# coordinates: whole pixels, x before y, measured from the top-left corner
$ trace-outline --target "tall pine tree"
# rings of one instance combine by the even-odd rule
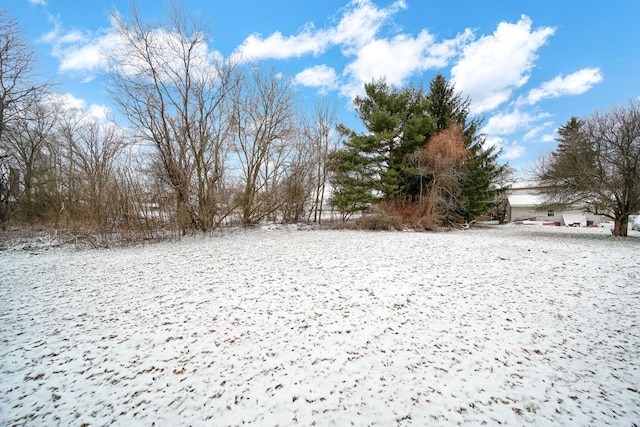
[[[407,161],[408,156],[424,145],[427,135],[433,132],[434,126],[430,117],[425,115],[427,100],[421,88],[412,86],[399,90],[389,85],[382,79],[365,85],[366,97],[357,97],[353,103],[367,132],[358,133],[342,125],[337,127],[344,139],[342,149],[337,151],[331,158],[330,167],[333,173],[334,197],[342,198],[347,192],[356,195],[363,202],[369,199],[395,201],[411,198],[411,188],[415,175],[414,167]],[[360,191],[368,187],[369,196]],[[349,165],[353,165],[354,169],[349,171]]]
[[[464,169],[461,185],[462,191],[456,202],[455,214],[470,220],[479,215],[487,212],[497,193],[504,190],[495,187],[493,183],[504,171],[505,165],[498,165],[497,160],[500,153],[493,147],[484,147],[485,137],[477,133],[482,122],[480,118],[469,119],[469,113],[470,99],[462,97],[461,93],[456,93],[454,87],[442,74],[438,74],[430,83],[429,103],[428,114],[435,119],[437,131],[442,131],[454,123],[461,125],[465,140],[465,147],[469,153]]]

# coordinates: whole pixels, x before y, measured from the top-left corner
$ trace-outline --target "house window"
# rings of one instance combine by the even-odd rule
[[[552,217],[556,215],[555,214],[553,210],[548,210],[547,215],[548,217]]]

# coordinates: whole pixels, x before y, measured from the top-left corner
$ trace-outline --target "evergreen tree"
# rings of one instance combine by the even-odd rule
[[[430,117],[425,115],[427,100],[421,88],[411,86],[400,90],[388,85],[383,79],[365,85],[366,97],[357,97],[353,103],[367,131],[359,134],[342,125],[337,127],[344,139],[344,147],[333,155],[330,165],[333,173],[333,182],[335,186],[334,201],[357,188],[356,194],[360,200],[401,200],[412,199],[411,188],[416,175],[414,167],[407,158],[425,143],[427,135],[433,132],[434,127]],[[372,196],[363,195],[368,191]],[[349,165],[354,168],[350,172]]]
[[[341,209],[347,206],[354,209],[382,200],[394,202],[420,202],[432,186],[434,175],[424,157],[424,148],[434,136],[456,125],[461,130],[468,157],[462,164],[462,173],[456,174],[460,180],[460,184],[452,187],[460,189],[446,196],[447,216],[459,215],[469,219],[488,210],[495,191],[491,185],[503,168],[496,163],[498,153],[493,148],[483,149],[484,137],[477,135],[481,119],[468,119],[470,101],[454,91],[454,87],[439,73],[430,84],[430,93],[426,95],[421,87],[410,86],[399,90],[380,80],[365,85],[365,96],[356,98],[354,105],[366,129],[365,133],[358,133],[344,126],[337,127],[344,139],[343,148],[332,155],[330,165],[333,175],[334,194],[333,203]]]
[[[631,101],[627,107],[615,107],[605,113],[595,113],[583,120],[573,117],[564,125],[558,129],[558,145],[555,151],[540,159],[536,172],[538,181],[546,198],[546,206],[552,209],[573,209],[581,207],[588,212],[609,217],[615,222],[612,232],[615,236],[627,236],[629,216],[640,210],[640,101]]]
[[[376,179],[376,173],[375,162],[370,157],[362,154],[369,151],[367,138],[359,138],[358,135],[342,126],[338,126],[338,130],[348,138],[343,142],[344,148],[331,153],[328,160],[327,169],[331,172],[329,180],[334,190],[331,199],[331,203],[342,212],[345,220],[354,213],[367,210],[370,205],[375,202],[377,198],[374,191]]]
[[[469,98],[462,98],[461,93],[455,93],[453,85],[449,83],[443,75],[439,73],[430,81],[428,98],[430,102],[428,108],[427,113],[434,118],[437,131],[441,131],[449,127],[453,122],[461,125],[467,138],[472,138],[476,130],[480,120],[474,120],[467,123],[470,102]]]
[[[557,158],[561,158],[566,154],[570,157],[574,157],[579,154],[578,151],[582,151],[589,148],[589,146],[586,142],[586,138],[582,134],[582,128],[585,123],[584,120],[579,119],[576,117],[571,117],[568,122],[557,129],[559,137],[557,140],[558,143],[556,151],[552,154]]]
[[[495,179],[501,175],[505,166],[497,165],[497,159],[500,153],[494,147],[484,148],[485,137],[477,133],[482,122],[480,118],[469,119],[469,111],[470,99],[462,97],[461,93],[456,93],[454,87],[442,74],[438,74],[430,83],[429,104],[428,113],[435,121],[437,130],[441,131],[449,127],[452,123],[456,123],[462,127],[465,140],[465,147],[469,152],[467,161],[465,163],[465,172],[462,176],[461,192],[454,204],[456,208],[454,213],[470,220],[488,210],[497,193],[505,190],[492,186]]]

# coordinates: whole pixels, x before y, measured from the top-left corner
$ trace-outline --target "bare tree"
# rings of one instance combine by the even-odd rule
[[[459,196],[463,161],[468,157],[468,152],[465,148],[462,127],[455,122],[432,137],[422,150],[422,160],[432,178],[424,204],[424,211],[428,220],[432,221],[436,219],[439,213],[444,213],[445,221],[450,221],[449,215],[455,205],[456,199]]]
[[[558,130],[559,136],[557,150],[539,160],[535,173],[547,198],[547,205],[557,208],[579,206],[592,213],[606,216],[614,220],[613,234],[617,236],[627,236],[629,214],[640,211],[640,102],[631,100],[627,107],[615,107],[604,113],[596,113],[582,121],[574,117]]]
[[[19,118],[15,118],[11,126],[6,128],[4,134],[4,146],[14,163],[19,168],[21,189],[19,200],[25,219],[33,220],[37,214],[41,216],[46,214],[44,207],[48,202],[47,197],[40,191],[51,177],[49,171],[51,150],[48,149],[48,144],[53,137],[60,110],[60,106],[55,103],[47,102],[32,102],[28,100],[30,107],[21,111]]]
[[[189,228],[207,230],[215,225],[216,201],[215,192],[223,177],[226,156],[224,152],[230,124],[227,109],[228,94],[239,81],[233,65],[210,54],[207,44],[207,32],[204,23],[187,16],[175,6],[170,12],[169,25],[152,26],[142,21],[139,11],[133,10],[133,20],[128,24],[119,15],[114,16],[120,45],[110,53],[113,97],[133,128],[139,131],[138,137],[151,143],[155,150],[165,178],[175,193],[177,218],[183,233]]]
[[[323,207],[325,200],[325,193],[328,182],[328,164],[329,154],[335,146],[334,136],[334,132],[336,124],[336,115],[335,106],[330,106],[328,100],[315,104],[312,120],[307,133],[311,143],[311,148],[313,155],[313,169],[314,174],[313,179],[313,201],[309,213],[309,219],[313,218],[313,222],[321,223],[323,214]]]
[[[109,205],[113,202],[109,194],[116,182],[115,169],[118,158],[128,143],[123,132],[112,123],[103,124],[93,120],[87,120],[78,130],[77,138],[72,139],[71,153],[73,161],[83,178],[83,201],[87,207],[89,221],[103,233],[108,231],[109,220],[113,219],[114,206]]]
[[[16,142],[14,137],[11,144],[7,142],[7,130],[18,125],[21,120],[24,128],[24,119],[27,111],[48,91],[49,83],[38,83],[35,72],[36,61],[33,51],[24,38],[22,29],[13,18],[7,16],[5,10],[0,9],[0,191],[0,224],[4,227],[8,219],[9,207],[9,200],[17,198],[18,194],[17,184],[20,170],[14,160],[21,155],[12,150],[12,146]],[[13,137],[19,131],[14,128]]]
[[[270,73],[264,73],[259,67],[252,67],[248,73],[247,77],[235,93],[234,100],[234,114],[236,149],[241,167],[242,188],[238,203],[242,212],[242,226],[249,226],[278,210],[282,202],[277,196],[289,171],[291,156],[295,150],[294,141],[297,131],[294,118],[294,93],[290,80],[279,75],[272,69]]]
[[[4,229],[9,216],[9,208],[12,197],[12,170],[10,164],[10,159],[8,154],[4,154],[0,152],[0,227]]]
[[[69,227],[72,221],[77,221],[79,212],[83,206],[81,193],[83,178],[77,167],[77,162],[75,156],[76,151],[74,147],[78,144],[79,135],[85,119],[85,114],[82,110],[74,108],[63,108],[57,127],[56,138],[56,148],[57,152],[55,157],[57,162],[54,166],[57,172],[59,191],[59,198],[58,202],[59,210],[59,214],[56,220],[56,228],[59,224],[61,217],[66,219],[66,226]]]
[[[297,134],[297,140],[292,140],[293,148],[288,165],[286,175],[282,183],[281,188],[277,195],[280,205],[279,210],[282,216],[282,221],[286,223],[295,223],[304,220],[304,215],[308,205],[312,200],[312,195],[317,183],[316,181],[315,170],[318,154],[316,151],[317,147],[314,142],[301,132]]]
[[[33,51],[24,38],[22,28],[20,28],[15,20],[7,16],[4,10],[0,8],[0,141],[2,141],[5,129],[15,120],[21,117],[25,110],[29,109],[33,103],[39,101],[48,88],[48,83],[37,83],[35,72],[35,59]]]

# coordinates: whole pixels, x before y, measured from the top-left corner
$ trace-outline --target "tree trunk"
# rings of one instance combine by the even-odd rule
[[[628,232],[628,228],[629,214],[623,214],[615,218],[614,223],[614,227],[611,233],[615,236],[626,237]]]

